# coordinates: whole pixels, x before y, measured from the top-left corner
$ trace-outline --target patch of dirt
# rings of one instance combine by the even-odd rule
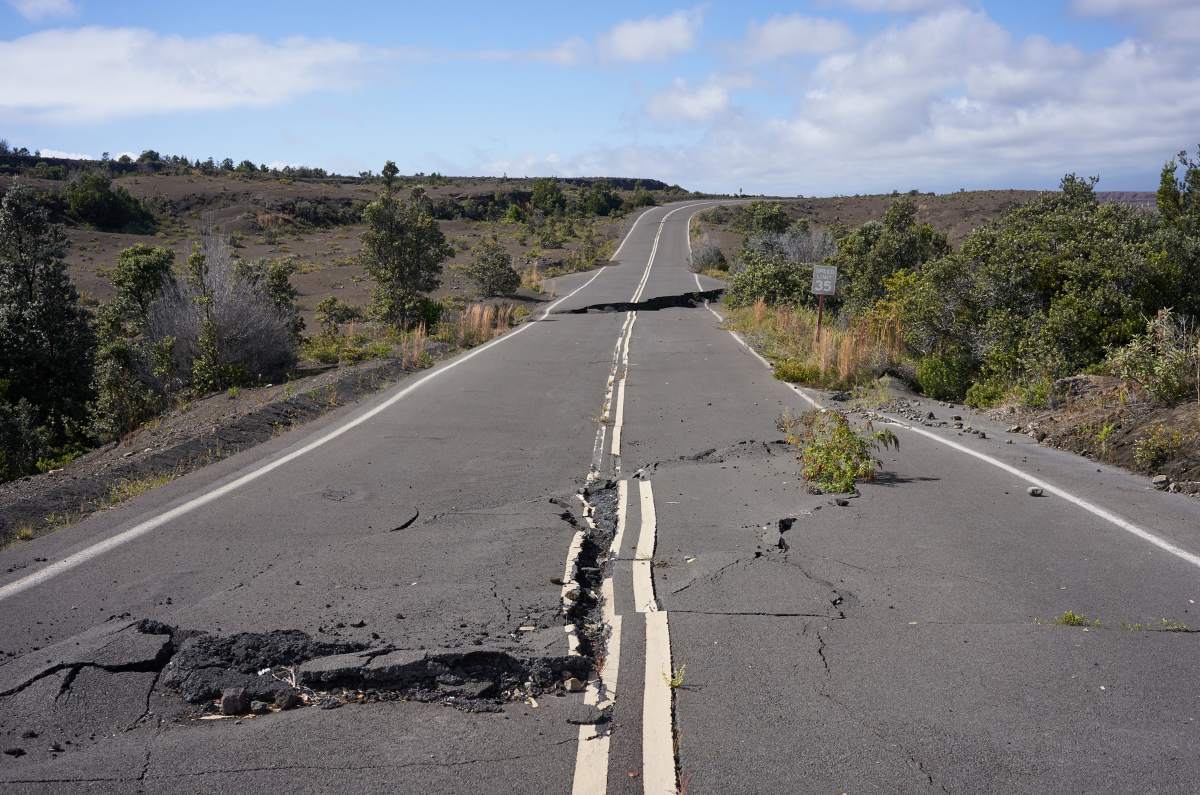
[[[0,484],[0,545],[12,541],[19,527],[29,527],[38,535],[79,520],[107,505],[115,486],[163,475],[178,476],[249,448],[293,427],[383,388],[408,372],[398,360],[382,359],[323,371],[282,384],[242,389],[234,393],[219,393],[187,404],[153,420],[121,440],[96,449],[56,471]],[[431,344],[431,356],[445,352]]]
[[[1200,405],[1192,401],[1173,406],[1158,405],[1119,379],[1105,376],[1077,376],[1055,382],[1052,408],[1038,410],[1010,407],[993,411],[994,418],[1010,422],[1042,443],[1151,476],[1166,475],[1168,479],[1161,487],[1189,493],[1200,493]],[[1177,433],[1178,447],[1165,453],[1159,463],[1147,466],[1136,459],[1137,444],[1160,425],[1170,435]]]

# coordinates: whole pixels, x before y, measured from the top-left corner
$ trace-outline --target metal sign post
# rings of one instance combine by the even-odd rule
[[[818,296],[818,315],[815,334],[815,341],[819,342],[822,327],[825,296],[836,294],[837,268],[833,266],[814,265],[813,270],[811,292]]]

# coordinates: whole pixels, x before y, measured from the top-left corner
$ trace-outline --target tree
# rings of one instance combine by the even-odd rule
[[[156,297],[171,274],[175,254],[167,248],[140,243],[127,248],[118,255],[117,263],[111,274],[111,281],[117,292],[117,300],[135,307],[143,317],[150,302]]]
[[[387,160],[381,172],[384,183],[385,191],[390,195],[393,191],[395,179],[399,171],[394,161]]]
[[[566,206],[566,199],[556,180],[552,178],[537,178],[533,182],[531,204],[535,210],[539,210],[547,216],[562,212]]]
[[[77,432],[86,418],[94,340],[85,311],[79,305],[77,292],[67,276],[64,258],[67,243],[62,227],[50,222],[49,215],[29,188],[14,182],[0,202],[0,380],[6,381],[8,400],[15,404],[25,399],[33,409],[36,425],[47,427],[54,442],[62,443]]]
[[[750,223],[750,232],[780,234],[788,228],[790,222],[781,205],[777,202],[754,201],[746,208]]]
[[[427,206],[428,200],[419,195],[407,202],[396,198],[386,190],[363,210],[363,218],[367,228],[362,235],[362,260],[365,268],[376,284],[373,295],[372,310],[376,317],[399,328],[407,328],[422,317],[427,294],[439,286],[443,264],[453,253]]]
[[[481,242],[476,257],[466,268],[467,275],[477,283],[485,296],[512,294],[520,285],[520,276],[512,266],[512,258],[496,238],[492,237]]]
[[[846,280],[841,296],[850,311],[864,311],[884,295],[884,280],[900,269],[918,270],[923,264],[949,253],[950,247],[946,236],[928,224],[917,222],[917,206],[911,199],[906,198],[895,202],[886,209],[882,221],[867,222],[838,241],[836,253],[828,261],[839,267],[839,276]]]
[[[621,199],[606,180],[600,179],[592,183],[584,192],[580,201],[580,207],[585,213],[600,216],[607,216],[618,210],[622,205]]]

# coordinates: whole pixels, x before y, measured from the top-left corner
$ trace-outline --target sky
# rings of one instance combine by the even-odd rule
[[[661,2],[369,2],[313,0],[183,3],[131,0],[0,0],[0,138],[49,154],[79,156],[142,151],[312,166],[352,175],[394,159],[402,173],[437,172],[452,175],[626,176],[659,179],[695,190],[814,196],[899,191],[1054,187],[1065,172],[1101,176],[1101,190],[1153,190],[1165,160],[1200,143],[1200,0],[857,0]]]

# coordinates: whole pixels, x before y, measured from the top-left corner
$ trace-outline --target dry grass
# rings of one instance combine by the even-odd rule
[[[152,474],[136,478],[122,479],[111,487],[108,495],[103,502],[103,507],[109,507],[114,506],[141,495],[153,489],[166,484],[175,478],[179,473],[172,471],[164,473]]]
[[[426,350],[427,334],[424,322],[411,331],[401,334],[397,348],[398,357],[405,369],[429,366],[430,358]]]
[[[830,387],[847,387],[869,381],[885,371],[898,368],[904,363],[902,330],[896,318],[872,316],[848,319],[838,318],[827,313],[819,337],[816,333],[817,312],[811,309],[767,305],[761,299],[752,306],[729,311],[727,326],[745,335],[774,363],[777,376],[784,380]]]
[[[514,319],[514,307],[510,304],[493,305],[484,303],[473,303],[462,309],[452,321],[443,320],[439,325],[438,337],[456,347],[469,348],[486,342],[507,331],[512,327]]]
[[[536,262],[521,271],[520,287],[531,290],[537,293],[541,293],[544,290],[542,285],[543,279],[539,266]]]

